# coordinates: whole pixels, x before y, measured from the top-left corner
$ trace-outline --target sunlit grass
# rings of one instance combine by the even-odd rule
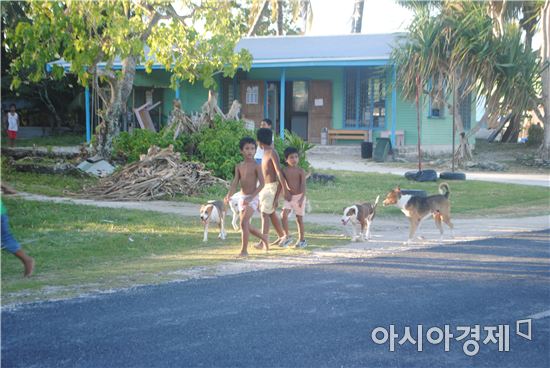
[[[202,242],[203,228],[197,218],[186,218],[170,215],[135,210],[109,209],[67,204],[56,204],[5,198],[14,235],[22,243],[23,247],[36,261],[36,271],[31,279],[21,278],[22,266],[16,258],[4,252],[2,259],[2,303],[8,303],[72,295],[85,292],[161,282],[177,278],[177,272],[197,266],[206,266],[233,260],[240,250],[240,233],[230,231],[225,241],[218,240],[215,230],[210,231],[208,244]],[[274,248],[267,254],[250,247],[251,259],[265,259],[306,254],[317,248],[334,246],[346,242],[342,237],[326,233],[330,228],[308,225],[306,229],[310,247],[304,250]],[[258,219],[254,219],[255,225],[259,226]]]

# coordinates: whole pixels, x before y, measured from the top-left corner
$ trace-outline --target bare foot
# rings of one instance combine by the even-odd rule
[[[241,251],[239,255],[236,256],[236,258],[244,258],[248,257],[248,253],[247,252],[243,252]]]
[[[280,244],[283,239],[284,238],[278,237],[274,242],[270,243],[271,246],[278,245]]]
[[[30,258],[25,262],[24,263],[25,270],[24,275],[24,277],[30,277],[32,274],[34,270],[34,260],[32,257],[28,257]]]
[[[261,241],[264,245],[265,246],[265,250],[266,252],[269,251],[269,239],[268,235],[264,235],[266,236],[263,236]]]
[[[254,245],[253,246],[254,248],[259,250],[263,249],[263,243],[264,242],[260,241]]]

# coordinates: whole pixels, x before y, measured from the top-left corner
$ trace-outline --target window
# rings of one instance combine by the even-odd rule
[[[429,96],[429,117],[444,117],[445,111],[445,87],[444,83],[443,78],[436,77],[430,81],[429,86],[430,95]]]
[[[257,86],[248,86],[246,89],[246,101],[245,99],[247,105],[258,104],[259,86],[255,85]]]
[[[459,106],[460,111],[460,115],[462,119],[464,130],[468,130],[471,128],[472,102],[472,96],[470,92],[469,94],[464,97],[463,98]]]
[[[385,109],[386,81],[384,69],[376,68],[351,68],[346,70],[345,75],[345,111],[344,128],[355,128],[376,129],[385,127]]]
[[[293,112],[308,112],[308,92],[307,83],[304,81],[294,81],[293,84],[292,90]]]

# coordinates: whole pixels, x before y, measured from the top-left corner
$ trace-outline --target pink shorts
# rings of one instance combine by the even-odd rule
[[[7,134],[9,139],[16,139],[17,133],[17,131],[7,130]]]
[[[305,212],[306,199],[304,196],[304,199],[301,205],[299,203],[300,199],[302,198],[303,194],[298,194],[300,195],[292,195],[291,201],[284,200],[283,209],[291,210],[294,211],[295,215],[300,216],[304,216]]]

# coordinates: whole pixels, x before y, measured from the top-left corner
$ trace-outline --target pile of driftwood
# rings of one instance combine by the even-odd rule
[[[140,160],[125,167],[121,171],[101,180],[97,186],[85,190],[84,195],[94,198],[112,200],[150,200],[165,197],[172,197],[177,194],[194,195],[206,187],[218,183],[223,184],[227,186],[227,182],[214,176],[199,163],[182,161],[178,152],[174,152],[173,146],[171,145],[164,150],[152,145],[146,155],[141,155]]]

